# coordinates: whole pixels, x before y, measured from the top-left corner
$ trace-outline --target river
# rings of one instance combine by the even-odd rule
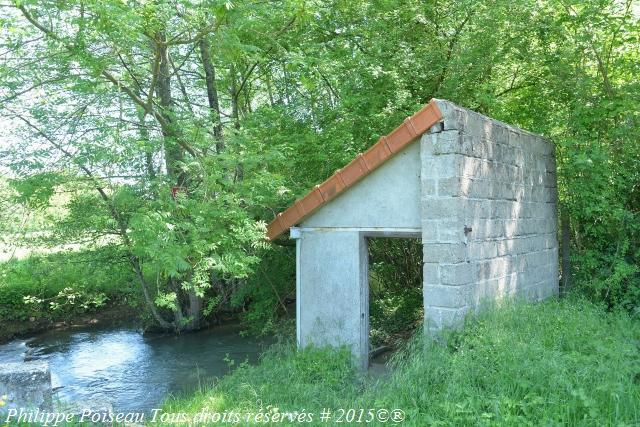
[[[94,327],[50,331],[28,339],[15,340],[0,346],[0,363],[22,361],[27,354],[49,362],[55,398],[64,403],[79,402],[102,402],[110,404],[116,412],[148,412],[154,408],[158,408],[166,397],[194,391],[201,385],[210,384],[214,378],[221,377],[230,371],[229,360],[235,361],[235,365],[246,360],[254,364],[270,341],[240,336],[238,326],[225,326],[182,335],[144,335],[134,328],[122,327]]]

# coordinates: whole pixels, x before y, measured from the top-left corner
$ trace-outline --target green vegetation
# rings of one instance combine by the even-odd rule
[[[164,407],[165,412],[196,414],[205,408],[212,412],[269,412],[276,408],[280,412],[306,411],[318,415],[322,408],[399,408],[405,411],[408,425],[636,425],[640,420],[640,324],[623,313],[610,313],[585,301],[564,300],[535,304],[513,304],[486,312],[468,323],[463,331],[447,334],[443,344],[416,338],[395,358],[394,370],[388,378],[374,379],[361,376],[353,367],[349,352],[309,348],[297,352],[289,345],[277,347],[265,354],[259,366],[242,365],[212,387],[190,397],[170,400]]]
[[[0,264],[0,317],[3,327],[0,333],[0,342],[15,335],[38,331],[50,327],[54,322],[73,321],[82,316],[94,314],[98,311],[125,306],[140,305],[134,274],[121,266],[127,261],[117,248],[106,246],[95,251],[65,251],[47,254],[35,254],[23,259],[16,259]]]
[[[445,2],[421,0],[245,1],[7,0],[0,7],[0,174],[0,248],[8,262],[0,267],[0,322],[65,318],[116,301],[139,304],[157,328],[178,332],[204,327],[230,312],[240,315],[249,330],[260,333],[278,332],[295,295],[294,250],[285,239],[266,245],[264,223],[436,96],[548,137],[556,146],[562,239],[571,254],[563,261],[562,281],[601,309],[585,303],[549,303],[529,308],[517,306],[483,316],[460,333],[449,336],[445,347],[417,342],[404,352],[393,376],[375,391],[348,366],[347,354],[316,351],[273,350],[258,368],[245,366],[196,399],[170,405],[250,408],[258,396],[283,407],[317,409],[320,405],[403,406],[416,424],[433,421],[517,424],[633,424],[638,418],[638,322],[640,307],[640,9],[634,0],[452,0]],[[401,270],[388,268],[405,251],[392,245],[381,245],[372,251],[374,343],[392,342],[420,317],[412,251]]]
[[[639,27],[640,10],[633,0],[543,1],[514,0],[429,2],[424,0],[311,2],[292,0],[275,2],[103,1],[10,1],[0,6],[0,112],[3,120],[0,165],[12,190],[0,194],[2,239],[20,247],[25,239],[24,216],[45,229],[49,247],[100,242],[116,246],[128,262],[121,267],[134,272],[138,293],[150,318],[161,328],[176,331],[199,328],[227,311],[241,311],[250,329],[273,333],[293,291],[292,249],[264,245],[264,224],[294,200],[366,148],[433,97],[443,98],[550,138],[556,144],[564,238],[572,251],[563,276],[592,301],[604,301],[610,309],[622,307],[637,316],[640,309],[640,116]],[[388,299],[379,312],[393,312],[401,302]],[[57,213],[43,221],[35,218],[55,205]]]
[[[423,305],[422,280],[423,269],[422,254],[422,245],[419,239],[379,238],[373,238],[368,241],[369,259],[369,282],[370,294],[369,298],[370,330],[370,341],[373,348],[385,345],[395,347],[407,340],[415,329],[420,326],[424,317]]]
[[[25,191],[26,183],[22,181],[0,179],[0,192],[5,195],[0,200],[0,277],[0,320],[3,326],[0,330],[0,341],[49,328],[60,322],[72,322],[104,312],[114,314],[125,306],[140,306],[140,300],[134,274],[127,266],[126,254],[116,245],[110,244],[106,238],[92,242],[87,237],[71,240],[65,234],[74,230],[61,226],[68,218],[68,192],[44,195],[44,202],[35,195],[26,202],[20,199],[20,190]],[[46,191],[34,187],[31,192],[41,194]]]
[[[0,264],[0,317],[7,320],[22,320],[46,318],[53,319],[62,318],[94,309],[109,304],[127,303],[127,293],[131,300],[136,295],[133,275],[119,265],[117,259],[122,257],[119,253],[108,246],[97,251],[87,252],[68,252],[56,253],[44,256],[35,256],[5,264]],[[103,257],[109,259],[110,263],[105,262]],[[25,308],[25,299],[30,301]]]

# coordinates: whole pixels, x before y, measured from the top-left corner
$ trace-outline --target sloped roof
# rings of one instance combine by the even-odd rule
[[[269,240],[273,240],[291,227],[299,223],[327,203],[352,186],[392,157],[441,120],[443,116],[434,98],[427,105],[411,116],[405,119],[403,123],[386,136],[382,136],[376,143],[363,153],[358,154],[355,159],[313,189],[302,198],[298,200],[283,212],[279,213],[267,227],[267,236]]]

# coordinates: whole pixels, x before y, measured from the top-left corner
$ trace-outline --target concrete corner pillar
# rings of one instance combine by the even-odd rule
[[[468,260],[467,238],[465,234],[465,213],[467,208],[465,198],[460,197],[463,190],[462,180],[464,161],[463,156],[457,153],[457,147],[461,140],[458,130],[443,130],[439,128],[434,132],[424,135],[421,140],[421,158],[422,162],[421,181],[422,188],[421,201],[422,223],[424,324],[425,333],[432,334],[446,328],[454,328],[461,325],[469,309],[467,301],[474,282],[474,267]]]
[[[368,367],[368,330],[369,316],[367,275],[368,277],[368,255],[366,241],[362,233],[357,231],[343,231],[338,229],[312,230],[301,229],[296,233],[297,239],[297,329],[298,347],[304,347],[309,345],[322,346],[348,346],[363,368]]]

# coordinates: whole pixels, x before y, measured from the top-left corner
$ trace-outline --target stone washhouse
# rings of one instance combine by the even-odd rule
[[[288,231],[296,243],[297,345],[348,345],[366,368],[369,357],[369,332],[368,237],[397,237],[420,238],[423,246],[423,278],[424,326],[427,333],[460,325],[466,314],[476,312],[483,304],[515,296],[534,302],[558,293],[558,249],[556,223],[556,170],[554,148],[549,140],[444,101],[436,98],[390,133],[276,217],[268,226],[268,239],[273,240]]]

